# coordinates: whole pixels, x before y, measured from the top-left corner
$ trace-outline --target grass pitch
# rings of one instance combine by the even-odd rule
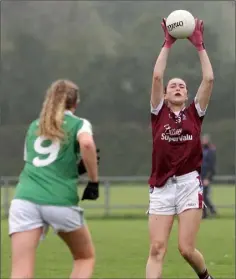
[[[147,218],[145,214],[148,202],[148,190],[147,186],[139,187],[132,185],[123,186],[111,188],[111,194],[110,206],[116,205],[131,206],[131,208],[109,210],[111,215],[108,219],[96,218],[103,216],[104,210],[102,207],[104,203],[104,197],[101,190],[101,199],[91,204],[101,205],[101,208],[87,208],[89,203],[81,203],[81,207],[85,207],[85,216],[93,237],[96,249],[97,260],[95,272],[93,278],[145,278],[145,267],[149,248],[147,224]],[[198,242],[197,246],[204,255],[210,273],[216,278],[235,278],[235,229],[234,208],[223,208],[219,210],[220,216],[215,219],[203,220],[198,237]],[[72,267],[72,260],[68,249],[54,233],[50,232],[46,238],[40,245],[37,252],[36,273],[36,278],[68,278]],[[193,271],[184,261],[178,253],[177,235],[177,223],[175,223],[170,239],[164,266],[163,278],[197,278]],[[11,261],[10,256],[10,240],[7,234],[7,220],[2,220],[1,223],[1,278],[9,278]],[[221,186],[213,188],[213,200],[219,205],[235,205],[235,196],[234,187]],[[133,205],[144,205],[136,209],[132,208]]]

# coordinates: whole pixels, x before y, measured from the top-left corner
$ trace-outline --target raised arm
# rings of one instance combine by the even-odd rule
[[[167,61],[170,49],[173,44],[176,40],[176,39],[169,35],[169,34],[166,27],[166,21],[164,18],[161,24],[164,32],[165,38],[165,40],[163,46],[159,55],[156,61],[153,73],[152,85],[151,94],[151,103],[154,109],[155,108],[156,108],[164,97],[164,91],[163,78],[167,63]]]
[[[188,38],[191,43],[195,46],[198,51],[199,56],[202,70],[202,81],[196,95],[195,101],[199,104],[202,111],[205,111],[209,102],[212,91],[214,78],[213,70],[208,56],[204,46],[203,37],[203,32],[204,28],[202,20],[196,19],[196,27],[192,36]]]
[[[212,67],[208,56],[206,50],[202,49],[204,50],[199,51],[199,55],[202,71],[202,81],[197,92],[196,97],[196,102],[198,102],[200,106],[201,110],[205,111],[204,110],[206,109],[210,99],[213,87],[214,76]]]
[[[152,85],[151,94],[151,103],[153,107],[154,108],[155,108],[159,105],[161,101],[164,97],[164,91],[163,78],[166,67],[168,56],[170,49],[165,47],[163,47],[156,61],[153,73]]]

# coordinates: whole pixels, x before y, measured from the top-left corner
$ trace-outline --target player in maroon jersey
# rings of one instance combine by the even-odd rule
[[[196,27],[193,33],[188,39],[197,49],[200,60],[202,71],[202,81],[198,90],[195,98],[188,107],[185,106],[188,96],[188,89],[185,81],[179,78],[170,79],[165,88],[163,84],[163,78],[167,62],[168,55],[171,47],[176,40],[168,34],[164,18],[162,25],[165,35],[165,41],[155,64],[153,75],[151,98],[151,118],[153,142],[152,161],[152,169],[149,181],[150,187],[149,221],[150,243],[150,251],[146,269],[146,279],[161,278],[163,262],[167,247],[169,237],[174,219],[174,215],[178,215],[178,245],[180,253],[196,272],[200,279],[207,279],[212,278],[208,272],[202,255],[195,247],[196,236],[199,228],[202,216],[203,201],[202,186],[199,175],[202,159],[202,152],[200,136],[202,123],[211,94],[213,86],[213,70],[203,43],[203,22],[196,19]]]

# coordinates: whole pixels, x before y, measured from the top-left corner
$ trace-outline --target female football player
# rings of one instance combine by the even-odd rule
[[[14,198],[11,203],[9,214],[9,233],[11,238],[12,252],[12,259],[11,278],[33,278],[36,249],[41,238],[46,232],[49,225],[68,246],[74,259],[73,268],[70,278],[91,278],[95,262],[95,255],[94,248],[90,234],[83,217],[83,209],[77,206],[79,199],[77,194],[78,170],[77,162],[78,148],[82,159],[79,165],[79,170],[86,168],[90,180],[84,192],[82,199],[96,200],[98,196],[98,176],[96,148],[93,138],[91,125],[87,120],[74,116],[79,98],[77,85],[67,80],[58,80],[51,85],[47,92],[39,118],[31,123],[26,134],[24,155],[25,165],[21,173]]]
[[[150,243],[150,251],[146,269],[146,279],[161,278],[164,257],[166,253],[169,236],[171,231],[175,215],[178,215],[178,245],[180,253],[196,272],[200,279],[205,279],[212,278],[208,273],[204,259],[202,255],[195,247],[197,233],[199,228],[202,216],[203,200],[203,194],[200,173],[202,158],[202,150],[200,136],[202,123],[208,105],[212,90],[214,77],[212,67],[203,43],[203,22],[196,19],[196,26],[194,32],[188,39],[196,49],[198,53],[202,70],[202,81],[195,97],[189,106],[185,106],[188,98],[188,90],[186,82],[180,78],[173,78],[169,80],[166,86],[163,85],[163,78],[169,53],[172,46],[176,40],[167,32],[166,23],[164,18],[162,25],[165,35],[165,41],[155,64],[153,75],[151,98],[151,116],[153,143],[152,160],[152,169],[149,181],[150,189],[149,221]]]

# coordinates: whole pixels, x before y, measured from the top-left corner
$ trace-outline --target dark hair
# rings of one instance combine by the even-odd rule
[[[164,86],[164,95],[165,95],[167,90],[167,86],[168,85]]]

